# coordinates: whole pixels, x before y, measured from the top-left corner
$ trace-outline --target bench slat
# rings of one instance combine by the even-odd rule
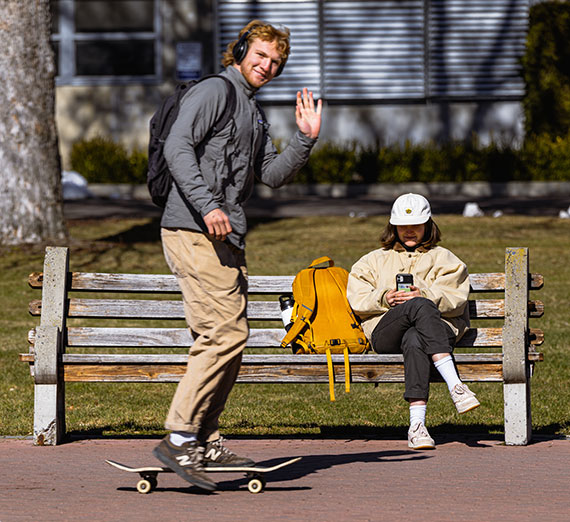
[[[64,379],[68,382],[128,382],[169,383],[178,382],[185,373],[185,366],[168,365],[108,366],[95,366],[65,365],[64,370]],[[328,371],[326,365],[303,365],[299,367],[292,365],[285,366],[277,363],[274,367],[242,365],[237,379],[237,383],[328,383]],[[352,383],[403,382],[404,372],[403,365],[369,366],[364,365],[351,368]],[[463,381],[502,382],[502,363],[491,365],[458,365],[459,372]],[[335,370],[335,382],[344,382],[344,367],[339,365]]]
[[[95,273],[71,272],[71,290],[81,291],[155,293],[176,293],[180,292],[175,276],[168,274],[129,274]],[[249,293],[256,294],[277,294],[290,292],[294,276],[249,276]],[[504,291],[505,283],[504,273],[479,273],[470,275],[471,291],[476,292],[483,292]],[[29,285],[35,288],[41,288],[43,283],[43,275],[40,271],[29,275]],[[530,289],[540,289],[543,285],[543,276],[539,274],[531,274]]]
[[[137,354],[62,354],[62,362],[66,364],[181,364],[186,364],[188,360],[187,354]],[[297,365],[327,365],[327,359],[325,354],[296,355],[289,353],[282,354],[243,354],[243,364],[252,365],[292,364]],[[399,354],[349,354],[350,364],[403,364],[403,355]],[[504,354],[498,353],[460,353],[453,355],[456,363],[493,363],[502,362]],[[332,354],[331,357],[334,364],[344,364],[344,356],[340,354]],[[529,355],[529,361],[537,361],[542,360],[542,354],[532,351]]]
[[[140,299],[136,300],[128,299],[95,299],[71,298],[68,305],[67,317],[74,318],[136,319],[185,320],[183,304],[181,300],[152,300]],[[247,311],[248,320],[276,320],[281,321],[281,313],[278,301],[249,301]],[[29,308],[30,315],[41,316],[41,300],[30,301]]]
[[[89,355],[66,355],[63,360],[65,366],[64,373],[66,381],[87,382],[91,381],[124,382],[177,382],[185,372],[187,357],[179,355],[148,356],[134,355],[106,355],[101,356]],[[237,382],[248,383],[271,383],[278,382],[301,383],[325,383],[329,381],[325,355],[293,356],[269,355],[265,356],[245,355],[241,367]],[[403,359],[402,355],[350,355],[352,382],[404,382]],[[457,354],[456,361],[461,377],[466,381],[502,382],[502,354]],[[342,355],[334,355],[333,360],[336,382],[344,382],[344,363]],[[533,362],[541,360],[537,353],[528,359]],[[438,374],[433,373],[433,380],[440,381]]]
[[[161,355],[119,354],[69,354],[63,356],[64,378],[66,382],[147,382],[157,383],[178,382],[186,370],[187,356],[168,354]],[[325,355],[265,355],[244,355],[237,383],[328,383],[328,374]],[[374,355],[350,355],[352,383],[391,382],[404,382],[403,356],[399,355]],[[502,354],[457,354],[455,358],[461,378],[466,381],[502,382]],[[336,382],[344,382],[344,360],[342,355],[332,355]],[[528,361],[535,362],[541,359],[541,354],[533,354]],[[438,374],[434,372],[431,379],[437,382],[441,380]],[[33,363],[33,358],[22,356],[21,359]]]
[[[93,299],[71,298],[69,302],[67,316],[73,318],[165,319],[180,320],[185,319],[183,304],[180,300],[173,301],[169,300]],[[483,299],[481,300],[469,300],[470,319],[504,319],[504,299]],[[278,301],[249,301],[247,310],[248,320],[281,320],[281,313]],[[544,304],[538,300],[529,301],[529,317],[534,318],[541,317],[544,312]],[[32,316],[41,316],[41,300],[32,300],[29,305],[29,311]]]
[[[185,348],[191,346],[193,340],[186,328],[115,328],[84,327],[69,327],[67,331],[67,347],[144,347],[148,348],[175,347]],[[470,328],[458,343],[456,347],[502,347],[502,328]],[[286,330],[282,328],[257,328],[251,330],[247,346],[254,348],[278,348]],[[530,329],[530,337],[531,343],[537,345],[542,344],[544,337],[542,330],[538,329]],[[35,330],[31,330],[28,337],[30,344],[34,344],[35,338]]]

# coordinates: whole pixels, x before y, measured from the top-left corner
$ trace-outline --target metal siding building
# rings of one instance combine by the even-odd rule
[[[529,2],[521,0],[393,0],[346,1],[330,0],[207,0],[200,2],[181,0],[52,0],[54,19],[52,39],[58,60],[57,99],[58,121],[64,161],[73,141],[99,134],[133,145],[146,146],[148,121],[160,99],[173,88],[179,67],[177,51],[180,44],[197,43],[201,48],[201,74],[219,71],[222,52],[247,22],[255,18],[287,26],[291,31],[291,55],[283,74],[261,90],[258,97],[266,109],[274,138],[286,140],[294,130],[294,103],[296,91],[306,86],[325,101],[324,124],[320,139],[338,142],[357,141],[363,144],[456,139],[465,139],[476,133],[483,143],[495,137],[515,142],[523,136],[521,101],[525,91],[520,68],[527,33]]]

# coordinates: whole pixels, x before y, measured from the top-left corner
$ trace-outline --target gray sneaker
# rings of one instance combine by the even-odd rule
[[[424,424],[418,421],[417,423],[410,427],[408,433],[408,447],[412,449],[418,450],[425,449],[435,449],[435,441],[431,437],[428,432]]]
[[[451,397],[454,403],[459,414],[465,413],[473,409],[478,407],[480,404],[475,395],[465,384],[462,383],[455,386],[451,392]]]
[[[208,491],[214,491],[217,487],[216,483],[209,478],[204,470],[203,461],[204,448],[199,445],[198,441],[193,441],[185,443],[181,446],[177,446],[171,443],[168,434],[153,450],[153,455],[165,465],[171,469],[186,481]]]
[[[204,467],[249,467],[254,466],[255,462],[248,458],[239,456],[223,445],[224,440],[221,436],[219,439],[206,443],[204,455]]]

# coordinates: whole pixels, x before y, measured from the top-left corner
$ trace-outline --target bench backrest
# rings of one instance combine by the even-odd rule
[[[43,273],[32,273],[29,278],[30,286],[43,289],[41,300],[33,300],[28,309],[33,316],[41,316],[41,326],[56,326],[65,333],[62,351],[68,353],[76,348],[105,349],[110,348],[176,348],[187,349],[192,343],[192,338],[183,323],[166,326],[163,321],[184,321],[184,313],[179,288],[174,275],[90,273],[69,272],[69,250],[63,247],[47,247]],[[530,318],[543,316],[544,306],[541,301],[528,299],[528,292],[515,292],[509,301],[509,293],[504,294],[510,277],[512,286],[526,285],[529,291],[543,287],[543,277],[539,274],[529,274],[518,267],[509,267],[508,255],[505,273],[479,273],[470,275],[471,294],[469,304],[470,318],[476,322],[459,343],[457,347],[501,348],[505,342],[502,323],[479,327],[478,321],[494,320],[505,321],[506,307],[511,307],[510,318],[524,324]],[[265,350],[277,348],[286,331],[282,328],[278,296],[291,291],[294,276],[250,276],[249,285],[250,299],[247,312],[251,327],[248,347]],[[528,329],[530,346],[543,343],[543,332],[538,329]],[[29,333],[30,344],[34,344],[35,330]]]

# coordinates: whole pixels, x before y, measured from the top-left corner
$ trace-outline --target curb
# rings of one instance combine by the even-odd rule
[[[394,199],[403,193],[412,192],[421,194],[429,198],[438,197],[453,199],[486,198],[493,197],[507,198],[522,197],[526,198],[541,197],[570,197],[570,182],[564,181],[545,181],[543,182],[507,182],[503,183],[483,182],[463,182],[459,183],[447,182],[421,183],[422,182],[366,184],[291,184],[275,189],[259,184],[255,184],[252,197],[262,199],[288,199],[298,197],[314,196],[325,198],[345,198],[362,197],[388,199]],[[113,184],[91,184],[87,187],[93,196],[114,199],[129,199],[150,201],[147,185]]]

